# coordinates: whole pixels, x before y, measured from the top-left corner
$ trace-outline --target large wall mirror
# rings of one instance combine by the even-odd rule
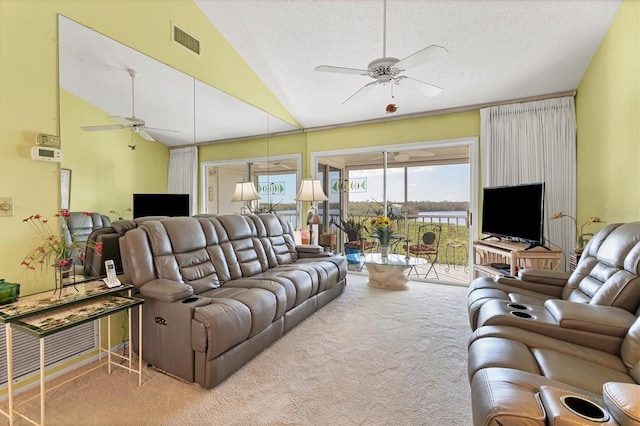
[[[74,183],[109,178],[98,174],[106,167],[131,176],[121,184],[117,196],[114,189],[104,185],[100,190],[103,195],[130,200],[133,192],[149,190],[135,186],[135,176],[152,171],[153,158],[142,161],[142,149],[160,142],[169,148],[254,137],[297,130],[295,126],[163,63],[66,17],[59,15],[59,72],[61,135],[63,151],[73,145],[68,142],[82,140],[85,159],[72,154],[67,156],[74,171]],[[299,160],[281,162],[280,169],[289,167],[297,173],[300,168]],[[231,189],[216,185],[221,191],[232,191],[235,178],[222,181],[231,185]],[[210,196],[208,190],[202,190],[199,206]],[[275,173],[280,166],[273,164],[266,169]],[[80,203],[71,203],[78,209],[90,208]],[[252,168],[261,173],[263,166],[257,164]],[[118,211],[131,205],[114,206]],[[91,156],[100,156],[99,162]],[[158,186],[152,192],[161,192]],[[91,131],[80,130],[89,126]],[[237,173],[225,170],[233,176]],[[68,118],[72,113],[74,120]]]
[[[258,157],[236,161],[206,162],[201,163],[201,186],[202,190],[200,210],[205,213],[215,214],[230,213],[238,213],[249,211],[256,213],[265,212],[276,212],[283,217],[296,229],[298,228],[299,206],[294,197],[297,191],[297,184],[301,178],[301,154],[268,157]],[[232,200],[236,185],[245,181],[253,183],[259,197],[257,200],[245,202]]]

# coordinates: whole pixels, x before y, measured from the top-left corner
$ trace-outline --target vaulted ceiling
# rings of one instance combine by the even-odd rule
[[[385,13],[384,0],[194,0],[196,4],[304,129],[413,115],[557,93],[575,90],[621,4],[618,0],[388,0]],[[117,46],[115,41],[86,33],[74,23],[68,23],[69,36],[61,41],[61,86],[112,115],[128,116],[131,112],[130,78],[121,64],[139,68],[140,77],[136,82],[136,115],[145,119],[150,126],[181,132],[151,132],[154,138],[170,146],[245,137],[266,133],[265,114],[243,102],[180,73]],[[406,78],[397,85],[374,85],[359,97],[344,101],[374,79],[368,76],[320,72],[314,69],[321,65],[366,69],[370,61],[383,56],[386,33],[386,56],[402,59],[430,45],[446,47],[446,53],[406,70],[401,74],[443,88],[436,97],[425,96],[422,83]],[[270,116],[268,129],[271,133],[296,129],[287,123]],[[212,116],[211,112],[225,123],[224,132],[221,125],[200,123],[201,115]],[[390,113],[386,110],[388,104],[395,104],[397,111]],[[101,82],[99,89],[95,83],[98,75]]]

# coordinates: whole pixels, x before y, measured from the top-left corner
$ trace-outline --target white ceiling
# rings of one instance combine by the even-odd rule
[[[389,0],[387,6],[386,55],[401,59],[431,44],[444,46],[449,52],[442,57],[406,71],[405,75],[445,88],[439,96],[429,98],[420,93],[420,84],[399,84],[392,99],[390,86],[378,86],[360,98],[341,103],[372,79],[365,76],[317,72],[313,69],[320,64],[365,69],[370,61],[383,56],[383,0],[194,0],[198,6],[303,127],[309,128],[388,118],[385,108],[390,102],[398,105],[394,117],[544,95],[575,90],[621,4],[618,0]],[[131,87],[126,68],[136,68],[136,116],[144,118],[151,127],[182,130],[180,133],[149,132],[160,141],[170,146],[264,134],[266,130],[264,113],[217,90],[203,85],[178,72],[141,55],[70,21],[61,24],[60,59],[62,87],[113,115],[129,116],[131,112]],[[271,117],[269,124],[271,133],[289,130],[294,127]],[[194,105],[196,113],[196,134],[194,138]],[[110,124],[105,116],[105,122],[85,125]]]

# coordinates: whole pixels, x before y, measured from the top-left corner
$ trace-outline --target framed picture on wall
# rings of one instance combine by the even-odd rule
[[[70,196],[71,174],[71,170],[62,168],[60,172],[60,180],[61,202],[61,209],[70,209]]]

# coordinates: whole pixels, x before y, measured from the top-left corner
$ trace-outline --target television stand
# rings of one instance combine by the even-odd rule
[[[553,249],[542,246],[529,246],[524,243],[519,242],[478,240],[473,243],[474,278],[481,276],[486,276],[493,277],[497,275],[505,275],[506,269],[502,271],[491,266],[491,263],[501,263],[509,265],[508,271],[510,276],[517,276],[517,270],[524,268],[531,268],[555,270],[560,270],[562,262],[563,254],[561,250]]]

